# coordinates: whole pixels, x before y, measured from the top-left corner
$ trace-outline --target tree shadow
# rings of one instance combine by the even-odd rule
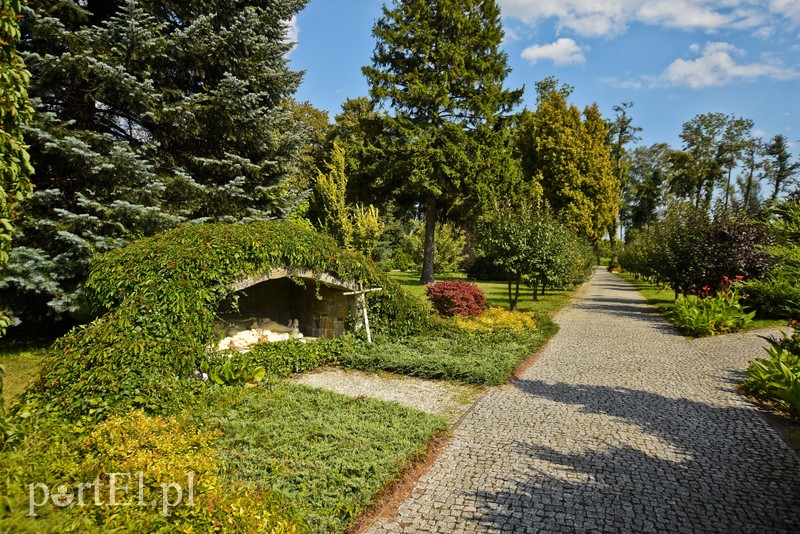
[[[589,447],[577,439],[559,438],[572,445],[560,451],[546,441],[517,441],[508,453],[530,459],[511,476],[503,480],[503,490],[474,492],[478,510],[471,519],[487,529],[542,532],[796,532],[800,531],[800,460],[753,410],[741,407],[719,407],[687,399],[673,398],[635,389],[588,385],[551,384],[523,379],[513,384],[526,394],[578,407],[578,414],[602,414],[633,427],[632,434],[621,432],[607,443]]]

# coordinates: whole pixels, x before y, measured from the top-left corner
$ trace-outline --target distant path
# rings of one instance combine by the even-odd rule
[[[562,328],[531,367],[514,384],[489,391],[462,420],[449,447],[417,483],[395,517],[381,518],[373,525],[372,532],[464,532],[487,531],[542,532],[744,532],[775,533],[800,531],[800,463],[798,457],[732,387],[749,358],[761,355],[764,342],[752,333],[690,341],[674,332],[630,284],[599,269],[580,293],[556,318]]]

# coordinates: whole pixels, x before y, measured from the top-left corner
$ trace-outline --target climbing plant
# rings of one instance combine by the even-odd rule
[[[285,266],[302,268],[373,287],[381,287],[382,291],[369,297],[372,327],[378,332],[401,335],[425,330],[430,314],[423,304],[404,292],[371,261],[357,253],[341,249],[329,236],[318,233],[302,222],[266,221],[248,224],[218,224],[188,225],[95,257],[85,289],[99,317],[86,326],[72,331],[54,344],[39,380],[20,403],[26,411],[47,407],[67,417],[88,416],[102,419],[108,414],[139,407],[151,412],[168,413],[186,400],[186,380],[176,380],[191,375],[207,360],[216,311],[222,301],[231,296],[233,280]],[[278,359],[295,361],[288,355],[274,355]],[[271,362],[259,360],[259,364],[270,370]],[[285,350],[292,351],[296,344],[285,344]]]

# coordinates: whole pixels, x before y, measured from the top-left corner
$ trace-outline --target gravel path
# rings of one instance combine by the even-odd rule
[[[752,333],[690,341],[674,332],[631,285],[600,269],[556,320],[562,328],[531,367],[512,385],[488,391],[461,421],[450,444],[427,474],[419,480],[394,517],[381,517],[372,525],[372,532],[463,532],[486,531],[541,532],[746,532],[761,533],[800,532],[800,460],[756,411],[732,388],[747,360],[762,353],[764,342]]]
[[[317,388],[329,390],[352,397],[368,397],[394,402],[433,414],[441,415],[453,421],[457,420],[471,405],[483,390],[478,387],[411,377],[387,373],[371,373],[355,370],[347,370],[336,368],[324,368],[314,372],[303,374],[291,379],[294,382]]]

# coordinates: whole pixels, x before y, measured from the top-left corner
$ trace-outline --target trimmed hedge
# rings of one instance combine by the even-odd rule
[[[297,221],[265,221],[248,224],[205,224],[184,226],[95,257],[85,289],[97,310],[108,310],[101,317],[59,339],[50,351],[38,383],[23,397],[19,410],[47,409],[69,418],[84,416],[100,419],[112,414],[138,407],[154,413],[170,413],[187,398],[187,380],[177,380],[194,372],[206,358],[206,345],[213,337],[212,329],[219,304],[233,294],[232,283],[242,276],[252,276],[283,266],[306,269],[362,284],[383,287],[383,291],[369,297],[371,324],[378,334],[405,335],[422,332],[427,328],[430,313],[422,303],[406,293],[370,260],[352,251],[341,250],[332,239]],[[283,356],[272,354],[275,360],[297,361],[292,354],[299,344],[286,344],[281,349],[258,349],[266,353],[287,351]],[[275,370],[282,375],[286,366],[275,361]],[[321,358],[311,349],[305,349],[317,363]]]

